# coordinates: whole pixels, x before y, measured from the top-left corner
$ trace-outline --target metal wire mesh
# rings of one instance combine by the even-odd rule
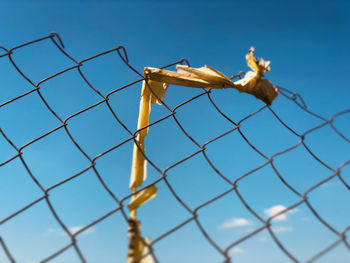
[[[193,142],[197,150],[183,159],[162,170],[148,156],[146,151],[144,155],[148,162],[161,176],[151,184],[164,182],[175,198],[191,215],[187,220],[152,240],[150,244],[150,252],[157,263],[156,244],[165,238],[183,227],[190,222],[195,222],[204,239],[222,255],[222,261],[227,262],[234,260],[229,253],[233,248],[264,230],[267,230],[277,246],[292,263],[301,261],[281,242],[274,232],[272,226],[272,220],[304,204],[321,224],[333,234],[337,239],[326,247],[310,258],[307,262],[313,262],[342,243],[350,250],[350,245],[347,239],[347,234],[350,229],[350,225],[340,232],[322,217],[309,201],[309,194],[313,191],[332,179],[337,178],[350,191],[350,186],[341,174],[342,168],[350,164],[350,159],[334,168],[319,159],[317,155],[304,142],[306,136],[327,125],[333,129],[346,143],[350,142],[349,138],[333,125],[333,121],[340,116],[349,113],[350,109],[334,114],[331,118],[327,119],[309,110],[300,95],[283,88],[279,87],[281,95],[292,102],[307,114],[319,119],[322,123],[300,134],[288,126],[278,114],[270,107],[266,105],[236,122],[226,115],[214,101],[211,94],[211,90],[205,90],[200,94],[187,100],[172,108],[164,103],[162,107],[166,108],[168,115],[153,122],[143,129],[172,118],[187,138]],[[50,210],[52,215],[65,233],[70,239],[70,243],[63,247],[59,247],[55,253],[41,260],[41,262],[48,262],[59,256],[70,248],[74,249],[81,262],[88,262],[78,245],[78,235],[116,213],[121,213],[126,223],[128,218],[124,203],[130,198],[131,194],[120,199],[113,192],[95,167],[97,160],[112,151],[116,151],[125,143],[135,140],[137,134],[140,130],[132,131],[121,120],[110,104],[110,96],[137,83],[141,83],[144,79],[143,75],[130,64],[125,48],[121,46],[78,61],[65,51],[63,43],[58,34],[53,33],[45,37],[31,41],[9,49],[0,46],[3,52],[0,56],[1,59],[9,59],[15,69],[32,86],[30,90],[1,104],[0,109],[35,92],[42,102],[61,125],[20,146],[14,144],[11,139],[11,135],[0,129],[1,135],[17,153],[1,163],[0,167],[19,159],[27,171],[28,175],[42,192],[42,196],[15,212],[1,219],[0,225],[4,224],[20,214],[41,202],[45,202]],[[50,198],[50,191],[59,187],[64,187],[66,183],[80,176],[91,169],[105,190],[113,199],[115,203],[115,208],[74,233],[71,232],[56,210]],[[76,147],[89,162],[89,166],[70,177],[47,188],[44,187],[31,170],[22,154],[24,149],[59,130],[64,130]],[[262,226],[250,232],[226,247],[219,246],[205,229],[198,217],[201,209],[215,202],[230,193],[234,193],[246,208],[257,220],[261,222]],[[199,205],[195,209],[191,209],[176,192],[167,178],[168,172],[178,165],[200,154],[202,154],[215,173],[229,185],[229,189],[213,198]],[[81,147],[71,133],[68,125],[69,121],[101,104],[105,104],[116,120],[129,135],[128,139],[97,155],[92,157]],[[261,217],[258,212],[251,207],[239,189],[240,183],[252,174],[266,166],[270,166],[283,184],[298,197],[299,201],[290,206],[266,220]],[[64,119],[59,116],[45,98],[41,91],[41,85],[49,80],[73,70],[77,71],[82,79],[102,100]],[[237,131],[241,137],[256,153],[266,159],[263,164],[250,170],[233,181],[226,176],[215,166],[206,153],[206,147],[210,144]],[[13,60],[12,55],[21,48],[42,41],[51,41],[61,53],[72,61],[74,65],[48,77],[37,83],[22,71],[20,66]],[[282,125],[299,138],[298,143],[268,157],[252,143],[247,138],[242,130],[247,120],[264,111],[270,111],[277,120]],[[177,111],[185,105],[206,96],[210,105],[233,127],[227,131],[203,144],[201,144],[188,133],[177,117]],[[331,175],[311,187],[304,192],[300,192],[287,181],[274,164],[274,159],[299,147],[304,147],[315,160],[330,171]],[[112,91],[105,95],[91,84],[81,70],[86,62],[110,53],[116,53],[127,67],[137,75],[137,80]],[[16,262],[16,255],[12,254],[4,239],[0,237],[0,244],[9,261]],[[166,68],[177,64],[188,63],[185,58],[162,67]],[[242,72],[232,77],[233,78],[241,77]]]

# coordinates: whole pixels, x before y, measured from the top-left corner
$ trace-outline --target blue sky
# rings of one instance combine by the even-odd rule
[[[141,72],[145,66],[159,67],[186,57],[194,68],[209,65],[229,76],[248,69],[244,57],[251,46],[256,47],[256,55],[271,61],[271,71],[265,75],[273,83],[302,95],[310,110],[326,118],[335,113],[349,108],[349,87],[348,78],[350,54],[350,3],[342,1],[162,1],[0,1],[0,45],[7,48],[57,32],[62,38],[68,53],[80,60],[121,45],[126,47],[131,65]],[[17,262],[38,262],[71,242],[52,215],[46,202],[43,200],[0,226],[0,233]],[[73,232],[97,219],[118,206],[102,187],[91,168],[80,176],[50,191],[50,200],[64,223]],[[23,157],[35,176],[46,189],[91,165],[69,139],[63,128],[23,149]],[[337,236],[319,222],[306,205],[302,205],[272,221],[272,228],[281,243],[300,261],[304,262],[337,240]],[[245,207],[233,191],[198,211],[200,222],[216,243],[223,249],[262,225]],[[1,128],[18,147],[59,126],[59,121],[47,110],[37,94],[33,93],[0,108]],[[194,157],[169,170],[167,179],[181,199],[192,209],[231,188],[209,165],[201,153]],[[116,122],[105,103],[68,120],[68,130],[92,159],[131,136]],[[239,181],[239,190],[249,205],[264,219],[301,200],[276,175],[269,165]],[[127,238],[125,219],[118,212],[76,236],[79,246],[88,262],[125,262]],[[222,262],[224,258],[204,238],[193,220],[183,227],[155,243],[155,252],[160,262]],[[46,100],[63,119],[101,100],[83,81],[75,69],[41,84],[41,91]],[[208,157],[219,171],[232,181],[266,161],[245,142],[238,132],[234,132],[208,145],[206,151]],[[146,141],[147,156],[162,170],[200,149],[181,132],[173,119],[169,118],[150,128]],[[0,221],[43,195],[40,189],[34,184],[18,158],[0,167]],[[171,193],[164,182],[158,182],[158,197],[139,209],[143,234],[153,240],[191,217]],[[269,157],[298,143],[299,139],[279,122],[269,110],[265,109],[242,124],[241,130],[254,146]],[[232,124],[222,117],[210,103],[206,95],[176,110],[176,116],[187,132],[201,144],[233,128]],[[320,164],[301,146],[276,158],[274,164],[285,180],[301,193],[333,173]],[[15,51],[12,58],[35,83],[74,64],[47,40]],[[310,193],[310,202],[323,218],[341,233],[349,225],[349,191],[337,177]],[[91,83],[105,95],[121,86],[138,79],[137,75],[124,65],[115,52],[83,64],[81,69]],[[96,160],[96,168],[117,198],[121,199],[131,192],[128,188],[131,163],[132,141]],[[334,169],[349,159],[349,144],[328,125],[306,136],[305,142],[319,158]],[[265,230],[229,250],[234,262],[291,262]],[[229,90],[218,90],[211,93],[212,98],[224,113],[236,122],[263,106],[261,102],[248,95]],[[136,131],[140,87],[140,82],[110,96],[110,105],[130,131]],[[323,122],[298,108],[294,103],[280,95],[271,107],[286,124],[301,134]],[[33,88],[16,71],[5,56],[0,61],[0,104]],[[172,108],[203,91],[186,87],[170,86],[164,102]],[[341,243],[317,262],[348,262],[349,250]],[[349,113],[334,120],[334,126],[350,138]],[[0,136],[0,163],[17,154]],[[56,258],[51,262],[81,262],[72,248]],[[171,113],[164,106],[152,105],[151,123]],[[149,164],[147,182],[152,183],[161,175]],[[345,180],[350,183],[349,165],[341,170]],[[0,247],[0,262],[9,262],[3,252]]]

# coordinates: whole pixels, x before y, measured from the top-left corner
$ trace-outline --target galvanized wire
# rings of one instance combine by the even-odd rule
[[[148,157],[147,153],[143,153],[149,164],[162,176],[158,179],[140,190],[163,181],[177,201],[192,215],[177,226],[153,239],[149,246],[150,252],[154,258],[155,262],[159,262],[155,247],[158,242],[180,229],[190,222],[195,222],[204,239],[221,254],[223,262],[232,262],[232,257],[229,253],[233,248],[264,230],[267,230],[274,242],[291,262],[301,262],[281,241],[276,235],[272,227],[272,220],[277,217],[303,204],[307,206],[316,219],[337,238],[326,247],[310,258],[306,262],[313,262],[342,243],[350,250],[350,245],[347,239],[347,235],[350,229],[350,224],[340,232],[322,217],[309,201],[310,193],[335,177],[350,191],[350,187],[341,174],[342,169],[350,163],[350,159],[337,167],[333,167],[322,161],[305,143],[305,137],[311,133],[327,125],[333,129],[346,143],[350,142],[349,138],[333,125],[333,121],[340,116],[350,113],[350,109],[334,114],[331,118],[327,119],[309,110],[301,96],[279,86],[280,94],[289,100],[306,113],[319,119],[322,123],[300,134],[287,125],[283,120],[270,106],[266,105],[236,122],[226,115],[215,102],[211,95],[211,89],[205,90],[200,94],[187,100],[172,108],[163,102],[163,106],[169,112],[166,116],[136,131],[130,130],[121,120],[110,104],[110,96],[137,83],[140,83],[146,78],[130,64],[126,50],[122,45],[118,47],[87,58],[79,62],[65,51],[63,42],[56,32],[49,35],[8,49],[0,46],[1,51],[0,58],[9,60],[18,73],[22,77],[32,86],[30,90],[1,104],[0,109],[30,94],[35,93],[55,118],[60,122],[59,126],[20,146],[14,144],[11,139],[11,135],[4,130],[0,128],[1,135],[17,153],[1,163],[1,167],[17,159],[22,163],[30,177],[41,191],[42,195],[22,208],[0,220],[1,225],[41,202],[45,202],[50,210],[52,215],[65,233],[70,239],[70,243],[63,247],[57,248],[57,251],[46,258],[44,258],[39,262],[48,262],[60,255],[70,248],[74,249],[81,262],[88,262],[78,245],[77,239],[80,234],[114,214],[120,213],[127,224],[128,218],[125,208],[125,204],[132,194],[128,195],[121,199],[116,196],[100,175],[95,165],[97,160],[111,151],[115,151],[125,143],[132,141],[137,144],[136,137],[137,133],[167,119],[172,118],[184,134],[195,146],[197,150],[181,160],[162,170]],[[68,182],[91,169],[102,186],[115,202],[115,208],[74,233],[71,232],[54,207],[49,195],[52,190],[58,187],[63,187]],[[30,169],[23,155],[23,150],[32,144],[60,130],[64,130],[81,154],[89,161],[90,165],[72,176],[49,187],[45,188]],[[245,207],[262,225],[239,239],[234,241],[226,247],[219,246],[209,234],[199,219],[198,215],[201,209],[229,194],[234,192]],[[200,154],[204,157],[215,173],[227,183],[229,189],[213,198],[199,205],[195,209],[191,209],[176,192],[167,178],[168,172],[178,165]],[[79,118],[79,115],[94,108],[101,104],[105,104],[116,120],[129,135],[128,139],[95,156],[90,156],[78,143],[70,131],[68,123],[72,118]],[[238,190],[240,182],[255,172],[267,166],[271,167],[278,178],[288,189],[298,197],[299,201],[287,207],[282,211],[265,220],[249,205],[243,193]],[[51,79],[73,70],[77,71],[84,82],[101,98],[98,102],[83,109],[71,115],[64,119],[55,112],[41,92],[41,85]],[[237,131],[242,139],[259,155],[265,159],[264,163],[232,181],[219,170],[210,159],[206,152],[206,147],[210,144]],[[12,57],[17,50],[41,41],[51,41],[61,53],[75,64],[36,83],[21,70],[21,66],[16,63]],[[176,116],[177,110],[203,96],[207,96],[209,103],[219,114],[231,124],[232,128],[202,144],[189,134]],[[258,149],[245,135],[242,128],[247,120],[264,111],[270,111],[279,123],[300,139],[295,145],[274,154],[270,157],[264,154],[262,149]],[[299,147],[304,147],[313,159],[329,170],[331,175],[311,187],[304,192],[300,192],[288,182],[275,166],[274,160],[285,153],[292,151]],[[81,70],[86,62],[110,53],[116,53],[128,68],[138,76],[137,80],[112,91],[105,95],[90,83]],[[4,239],[0,237],[0,244],[6,256],[10,262],[16,262],[16,255],[12,254]],[[189,64],[186,59],[182,59],[161,68],[166,68],[178,64]],[[231,78],[241,77],[242,71]]]

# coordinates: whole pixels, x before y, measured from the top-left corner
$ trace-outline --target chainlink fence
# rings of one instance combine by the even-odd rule
[[[161,105],[169,114],[153,122],[148,126],[152,134],[152,126],[170,119],[174,121],[181,131],[193,144],[197,150],[181,160],[175,162],[165,169],[159,168],[154,160],[146,154],[150,148],[146,148],[145,156],[150,166],[160,174],[159,178],[146,186],[163,182],[178,202],[190,215],[186,220],[151,240],[150,249],[156,263],[160,261],[157,257],[157,245],[169,236],[175,233],[191,222],[195,223],[202,235],[203,239],[219,253],[218,262],[239,262],[231,252],[236,247],[261,232],[267,230],[277,249],[284,253],[286,262],[298,262],[302,261],[292,252],[293,249],[285,245],[276,234],[273,227],[276,218],[298,208],[303,203],[323,227],[331,232],[335,239],[329,241],[327,246],[311,256],[306,262],[314,262],[336,247],[343,245],[350,250],[350,245],[346,237],[350,229],[350,225],[340,230],[327,221],[311,203],[309,197],[311,193],[333,179],[339,181],[349,191],[350,186],[342,174],[342,169],[350,164],[350,160],[341,163],[336,167],[332,167],[320,159],[316,152],[312,151],[305,142],[305,138],[323,127],[328,126],[338,134],[345,144],[350,142],[349,138],[338,128],[334,124],[334,120],[343,115],[350,113],[350,109],[335,114],[330,118],[325,118],[309,110],[303,99],[300,95],[279,86],[281,97],[291,102],[307,114],[319,120],[320,124],[302,133],[297,132],[288,125],[280,115],[269,106],[263,106],[235,122],[215,101],[212,95],[214,91],[204,90],[198,95],[183,101],[173,108],[165,103]],[[2,61],[9,60],[18,73],[18,78],[24,78],[29,84],[29,89],[24,93],[0,104],[0,111],[31,94],[35,94],[61,124],[55,128],[22,145],[15,145],[12,133],[8,133],[4,127],[0,128],[1,136],[17,153],[1,162],[0,167],[4,167],[14,161],[20,161],[31,179],[41,191],[41,197],[35,200],[28,200],[27,205],[16,211],[0,219],[0,225],[4,228],[15,218],[41,203],[45,202],[52,215],[69,239],[69,243],[62,247],[57,247],[57,251],[40,260],[46,262],[56,260],[69,249],[73,249],[81,262],[90,262],[79,247],[79,239],[82,234],[114,214],[118,213],[122,215],[126,225],[128,219],[126,205],[131,194],[119,199],[108,183],[104,180],[95,166],[99,159],[113,151],[117,151],[124,144],[135,141],[138,131],[132,130],[119,117],[119,113],[109,104],[122,90],[135,88],[140,91],[141,83],[144,79],[143,75],[130,64],[126,50],[121,46],[78,61],[64,50],[64,45],[58,34],[54,33],[47,36],[9,49],[0,46],[1,52],[0,57]],[[110,197],[114,200],[115,208],[74,232],[70,231],[68,226],[55,208],[55,204],[50,198],[50,192],[57,188],[64,188],[67,183],[82,175],[88,171],[92,171]],[[86,168],[63,180],[49,187],[44,187],[23,156],[23,152],[37,142],[57,132],[64,131],[84,158],[90,163]],[[206,207],[216,202],[230,193],[236,195],[247,210],[262,226],[251,230],[238,239],[232,240],[228,246],[219,245],[206,229],[200,219],[201,210]],[[222,179],[227,185],[227,190],[192,209],[175,190],[167,176],[175,167],[198,155],[202,155],[218,177]],[[105,104],[113,116],[115,123],[121,126],[128,134],[128,138],[120,143],[97,155],[91,156],[84,149],[84,145],[79,144],[70,131],[70,120],[79,118],[81,114],[91,110],[101,104]],[[266,220],[247,200],[244,193],[240,191],[240,184],[259,170],[269,166],[273,169],[275,175],[299,200]],[[42,92],[42,85],[50,80],[72,71],[77,71],[82,79],[101,100],[67,117],[61,116],[55,112],[55,108],[48,102]],[[250,171],[236,176],[234,180],[222,172],[211,159],[206,152],[207,146],[236,132],[244,142],[266,161],[257,167],[251,167]],[[21,49],[42,41],[51,41],[61,54],[69,59],[74,65],[43,79],[37,83],[32,80],[29,73],[24,73],[20,64],[15,62],[13,55]],[[275,119],[291,133],[298,137],[298,142],[294,145],[268,156],[246,136],[243,128],[249,119],[266,111],[271,112]],[[281,156],[303,146],[310,156],[329,171],[329,176],[310,187],[305,191],[298,191],[284,176],[275,165],[275,160]],[[200,98],[206,98],[207,106],[217,111],[232,128],[218,136],[214,136],[203,145],[194,138],[176,115],[183,107],[194,102]],[[106,94],[90,83],[87,77],[81,69],[87,63],[111,53],[118,55],[120,59],[135,75],[136,80],[120,87]],[[4,236],[1,236],[0,242],[4,256],[9,262],[17,262],[16,255]],[[186,59],[182,59],[161,68],[166,68],[179,64],[189,64]],[[11,204],[12,199],[1,200],[1,204]],[[9,87],[1,87],[1,89],[17,89],[9,83]],[[231,78],[239,78],[243,73],[241,72]],[[15,120],[2,120],[3,123]],[[125,259],[126,255],[122,254],[120,258]],[[0,174],[0,183],[1,178],[5,174]],[[122,111],[128,109],[118,109]],[[129,177],[129,173],[124,176]]]

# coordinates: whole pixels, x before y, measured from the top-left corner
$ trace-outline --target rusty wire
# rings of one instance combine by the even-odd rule
[[[336,236],[337,240],[333,242],[313,256],[306,262],[313,262],[332,249],[342,243],[350,250],[350,245],[347,240],[347,234],[350,229],[350,225],[339,232],[320,215],[308,200],[308,194],[335,177],[350,191],[350,187],[341,175],[342,168],[350,164],[350,159],[336,167],[332,167],[319,159],[304,142],[306,136],[316,130],[328,125],[348,144],[350,140],[333,125],[333,120],[342,115],[350,113],[350,109],[334,114],[331,118],[327,119],[309,110],[301,96],[284,88],[279,87],[281,95],[292,101],[305,112],[319,119],[323,123],[300,134],[287,125],[277,113],[270,107],[266,105],[236,122],[226,115],[214,101],[211,95],[211,90],[205,90],[200,94],[185,101],[173,108],[163,103],[164,107],[169,111],[168,115],[136,131],[131,131],[118,117],[109,102],[111,95],[144,80],[144,76],[130,64],[125,48],[121,46],[90,57],[78,62],[64,50],[64,44],[56,32],[49,35],[8,49],[1,47],[0,58],[4,59],[8,58],[13,66],[22,77],[31,84],[32,89],[1,104],[1,108],[32,93],[36,93],[48,109],[61,125],[21,146],[17,146],[11,141],[11,137],[4,130],[0,128],[1,135],[17,153],[0,164],[0,167],[16,159],[20,160],[32,180],[42,192],[42,196],[15,212],[0,220],[0,225],[3,224],[40,202],[45,201],[55,219],[72,242],[58,249],[55,253],[41,260],[41,262],[48,262],[73,247],[81,262],[87,262],[77,243],[77,235],[105,219],[115,213],[121,213],[127,223],[128,217],[125,211],[125,203],[133,194],[118,199],[102,178],[95,166],[96,160],[108,153],[117,149],[124,144],[132,140],[136,143],[136,135],[141,130],[152,126],[169,118],[173,119],[182,131],[193,143],[198,150],[162,171],[144,152],[145,157],[150,165],[162,176],[147,187],[163,181],[176,199],[192,216],[180,224],[152,240],[149,247],[155,262],[159,262],[154,248],[157,243],[190,222],[194,221],[203,236],[222,256],[223,262],[232,262],[230,250],[251,237],[266,229],[280,250],[293,262],[300,262],[278,238],[271,227],[271,220],[305,203],[311,212],[319,222]],[[88,171],[92,170],[106,191],[115,200],[115,208],[73,234],[69,230],[56,211],[49,197],[49,192]],[[90,163],[90,165],[72,176],[45,189],[31,171],[22,155],[24,149],[39,140],[57,131],[64,129],[66,133],[75,146]],[[258,228],[239,239],[233,241],[228,247],[220,247],[207,232],[198,218],[199,210],[232,192],[236,194],[240,201],[253,216],[263,224]],[[202,154],[215,173],[220,177],[230,186],[228,190],[192,209],[187,205],[175,191],[166,176],[169,170],[199,154]],[[77,142],[71,134],[68,125],[69,120],[105,102],[116,121],[130,134],[129,138],[109,149],[93,157],[89,156]],[[276,175],[282,183],[298,196],[299,201],[273,216],[265,220],[249,205],[238,187],[240,181],[253,173],[266,166],[271,166]],[[83,80],[102,100],[63,119],[56,114],[54,110],[45,99],[40,90],[40,86],[47,81],[71,70],[77,70]],[[234,132],[238,132],[243,140],[259,155],[266,159],[263,164],[238,177],[235,181],[232,181],[219,171],[206,154],[206,146],[215,141]],[[21,71],[20,66],[16,64],[12,58],[12,53],[21,48],[38,42],[50,40],[61,53],[73,62],[74,66],[67,68],[48,77],[36,84],[29,77]],[[210,103],[222,117],[232,124],[231,129],[201,145],[186,130],[176,116],[176,110],[202,96],[207,96]],[[249,141],[241,129],[246,120],[263,111],[270,111],[281,124],[300,139],[298,143],[269,157]],[[315,160],[330,171],[331,175],[311,187],[302,193],[289,184],[274,165],[274,159],[283,154],[293,150],[298,147],[304,147]],[[85,62],[113,52],[116,53],[125,64],[138,76],[137,80],[112,91],[105,96],[89,82],[87,78],[80,69]],[[5,240],[0,237],[0,244],[10,262],[15,262],[16,255],[11,254],[11,250],[6,244]],[[161,68],[166,68],[178,64],[189,64],[185,58]],[[231,78],[241,77],[241,72]]]

